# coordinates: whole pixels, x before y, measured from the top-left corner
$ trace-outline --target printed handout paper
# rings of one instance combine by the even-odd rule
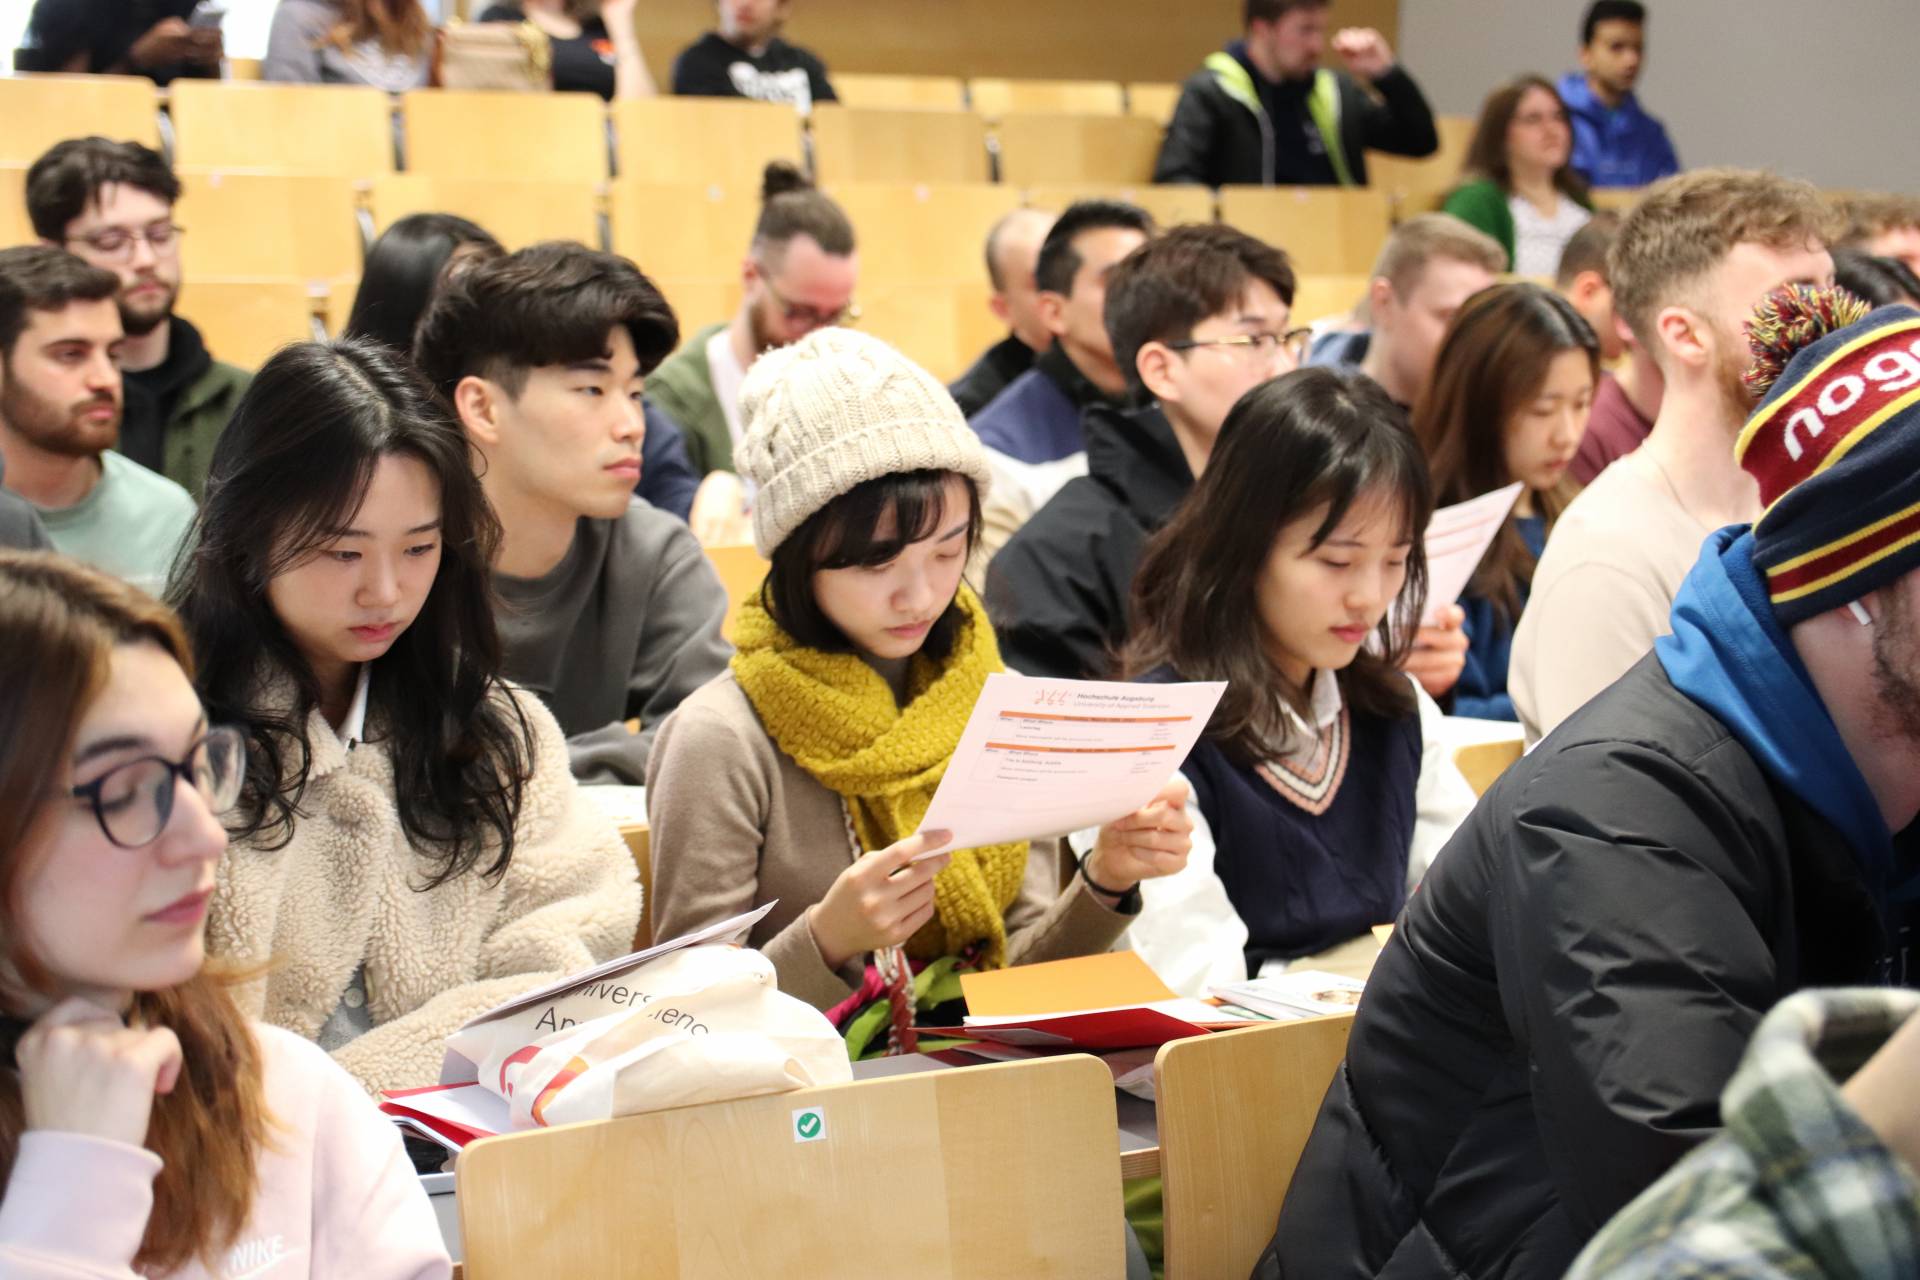
[[[1465,502],[1434,511],[1425,537],[1428,577],[1427,612],[1422,624],[1434,624],[1439,610],[1457,602],[1519,497],[1523,486],[1516,483]]]

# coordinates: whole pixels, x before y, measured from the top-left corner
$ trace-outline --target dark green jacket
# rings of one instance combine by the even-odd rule
[[[721,322],[698,330],[645,380],[648,397],[681,427],[689,460],[695,472],[702,477],[715,470],[734,471],[731,436],[723,410],[714,391],[706,349],[709,339],[727,326]]]
[[[1482,231],[1500,243],[1506,253],[1509,270],[1515,259],[1516,231],[1507,193],[1489,178],[1466,183],[1455,189],[1444,201],[1443,210]],[[1591,211],[1589,199],[1578,197],[1575,201]]]
[[[215,446],[220,434],[249,385],[253,373],[217,360],[178,397],[165,429],[163,474],[188,490],[199,501]]]

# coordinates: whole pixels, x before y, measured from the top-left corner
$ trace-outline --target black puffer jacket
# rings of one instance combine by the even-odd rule
[[[1800,987],[1868,984],[1905,976],[1905,927],[1890,935],[1841,836],[1794,795],[1776,786],[1723,724],[1675,688],[1651,655],[1506,773],[1435,861],[1372,973],[1348,1049],[1294,1177],[1273,1246],[1255,1275],[1296,1280],[1560,1277],[1595,1230],[1719,1124],[1717,1100],[1761,1016]]]

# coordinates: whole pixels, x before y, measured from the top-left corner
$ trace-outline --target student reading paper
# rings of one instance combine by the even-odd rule
[[[216,448],[194,558],[174,592],[201,665],[200,692],[213,716],[246,734],[250,760],[211,914],[215,950],[265,970],[239,990],[244,1008],[319,1042],[370,1089],[431,1084],[438,1078],[444,1037],[469,1018],[530,987],[625,952],[634,937],[640,904],[634,864],[611,824],[578,793],[558,726],[537,699],[503,682],[486,576],[500,528],[480,489],[465,437],[421,375],[388,348],[368,341],[287,346],[260,370]]]
[[[958,995],[954,964],[983,968],[1108,950],[1137,911],[1139,882],[1180,869],[1190,846],[1182,796],[1172,792],[1104,828],[1064,893],[1056,843],[1019,841],[913,862],[946,833],[915,834],[987,676],[1002,669],[991,626],[961,575],[976,535],[988,471],[981,447],[949,394],[932,376],[874,337],[831,328],[758,360],[742,389],[747,428],[738,461],[758,492],[753,514],[756,545],[772,564],[763,588],[741,608],[731,669],[688,698],[661,729],[648,769],[657,934],[675,936],[777,898],[749,939],[774,961],[782,989],[824,1009],[847,1030],[854,1053],[883,1031],[894,1046],[911,1042],[912,997],[897,964],[885,980],[867,956],[903,946],[931,1001]]]
[[[1359,968],[1378,950],[1369,927],[1393,920],[1432,857],[1472,807],[1473,797],[1438,736],[1441,714],[1423,689],[1396,666],[1410,643],[1426,584],[1422,539],[1433,504],[1425,465],[1392,400],[1365,376],[1317,367],[1283,375],[1244,395],[1226,418],[1207,471],[1149,548],[1135,584],[1135,627],[1126,669],[1145,680],[1227,680],[1227,690],[1182,771],[1198,800],[1191,858],[1180,873],[1143,885],[1144,911],[1129,933],[1133,946],[1177,993],[1190,996],[1257,974],[1265,967],[1353,943]]]
[[[244,1021],[223,979],[203,969],[205,913],[226,839],[218,817],[239,794],[245,757],[243,735],[209,718],[194,692],[188,641],[174,615],[132,587],[52,553],[0,554],[0,928],[6,939],[0,970],[7,1070],[0,1073],[0,1275],[15,1279],[241,1276],[312,1277],[425,1280],[450,1273],[436,1222],[393,1129],[350,1076],[318,1049],[286,1031]]]

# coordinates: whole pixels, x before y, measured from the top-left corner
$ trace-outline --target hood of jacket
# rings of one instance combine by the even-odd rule
[[[1624,96],[1619,107],[1610,109],[1595,96],[1585,74],[1577,70],[1564,73],[1555,87],[1569,113],[1598,122],[1614,111],[1638,113],[1637,97],[1630,91]]]
[[[1711,535],[1676,597],[1671,613],[1672,634],[1657,639],[1654,651],[1674,686],[1721,721],[1768,775],[1841,832],[1884,914],[1893,868],[1892,839],[1878,805],[1792,645],[1772,614],[1765,588],[1751,561],[1753,539],[1746,526],[1731,526]]]

